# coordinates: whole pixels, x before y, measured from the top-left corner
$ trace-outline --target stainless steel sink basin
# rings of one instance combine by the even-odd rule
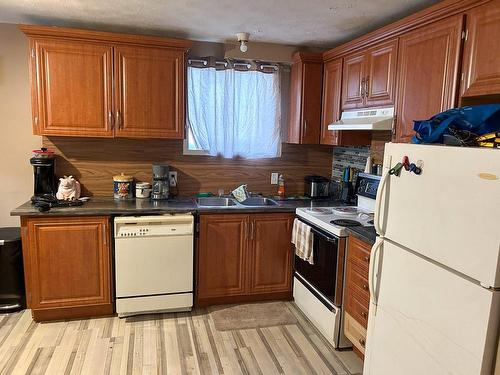
[[[196,203],[200,206],[207,207],[228,207],[237,205],[237,203],[234,199],[230,198],[218,197],[204,197],[202,198],[198,198]]]
[[[273,206],[278,204],[277,202],[269,198],[261,197],[251,197],[244,200],[246,201],[241,202],[242,205],[249,206]]]

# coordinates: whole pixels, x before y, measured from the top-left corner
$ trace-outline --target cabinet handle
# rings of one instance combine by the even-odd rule
[[[250,237],[251,235],[250,239],[253,240],[254,238],[254,221],[251,221],[250,226],[251,224],[250,233]]]
[[[365,312],[361,312],[361,315],[365,320],[368,316],[369,315]]]
[[[364,98],[365,93],[364,89],[365,91],[365,78],[362,78],[360,85],[360,92],[361,98]]]
[[[362,288],[365,290],[369,290],[369,288],[367,284],[363,284]]]
[[[395,115],[393,119],[392,130],[392,135],[395,135],[396,133],[396,127],[397,119],[397,115]]]
[[[305,120],[304,123],[304,137],[307,133],[307,120]]]
[[[370,76],[368,76],[370,75],[366,76],[365,81],[365,98],[369,96],[369,84]]]
[[[110,111],[112,110],[108,111],[108,125],[112,130],[113,128],[113,122],[112,111]]]
[[[358,341],[360,345],[364,348],[366,344],[364,339],[360,338]]]
[[[370,257],[369,256],[365,256],[364,259],[368,264],[370,260]]]
[[[119,130],[120,129],[122,128],[122,124],[120,115],[120,111],[118,109],[116,112],[116,124]]]
[[[105,245],[107,245],[107,229],[106,225],[103,225],[102,227],[103,243]]]

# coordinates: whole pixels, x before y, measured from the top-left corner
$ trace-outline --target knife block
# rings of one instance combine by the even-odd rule
[[[351,182],[342,182],[340,198],[340,200],[346,203],[350,203],[352,198],[353,192],[353,187]]]

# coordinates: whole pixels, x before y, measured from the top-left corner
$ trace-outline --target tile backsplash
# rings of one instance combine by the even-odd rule
[[[370,147],[366,146],[351,146],[347,147],[339,146],[333,146],[333,152],[332,179],[338,181],[341,179],[342,172],[344,168],[350,166],[357,169],[359,171],[364,171],[365,166],[367,157],[370,155]]]

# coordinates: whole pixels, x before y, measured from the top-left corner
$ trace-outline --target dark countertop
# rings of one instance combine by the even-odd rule
[[[346,228],[348,233],[356,237],[362,241],[371,245],[375,244],[376,236],[376,232],[374,226],[358,226],[356,227],[352,227]]]
[[[196,205],[196,198],[175,198],[164,201],[152,201],[148,199],[136,199],[128,201],[118,201],[110,197],[92,197],[90,201],[86,202],[81,206],[75,207],[53,208],[47,212],[40,212],[29,201],[11,211],[10,216],[62,216],[117,215],[139,215],[169,213],[183,213],[188,212],[211,213],[220,213],[243,212],[249,213],[270,212],[294,212],[297,207],[307,207],[312,205],[317,207],[334,206],[343,204],[334,200],[287,199],[281,200],[276,200],[279,205],[262,207],[248,206],[214,207],[203,207]]]

